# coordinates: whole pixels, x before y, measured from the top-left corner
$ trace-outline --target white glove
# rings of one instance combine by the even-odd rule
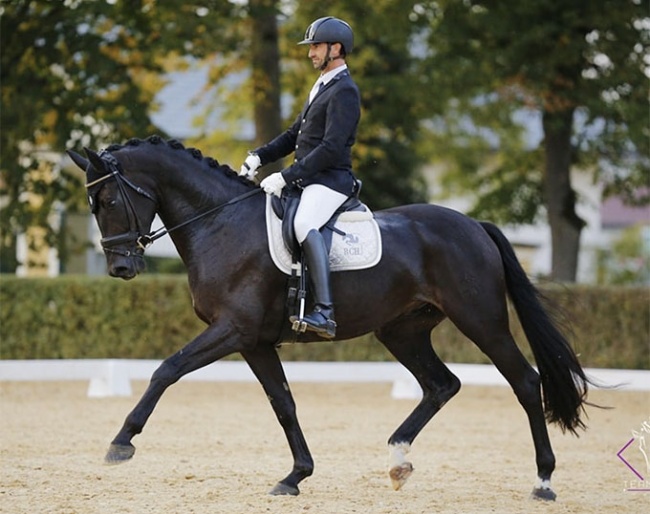
[[[247,178],[251,181],[257,173],[257,169],[261,166],[261,161],[258,155],[254,153],[249,153],[248,157],[245,160],[240,169],[239,175]]]
[[[260,184],[266,193],[270,195],[280,196],[282,190],[286,184],[286,182],[284,178],[280,172],[276,172],[265,178]]]

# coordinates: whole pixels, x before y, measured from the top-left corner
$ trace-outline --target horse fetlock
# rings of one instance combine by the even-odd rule
[[[314,466],[312,462],[310,465],[307,465],[297,466],[295,470],[301,477],[301,480],[308,477],[312,475],[314,470]]]
[[[556,497],[556,493],[552,490],[551,485],[550,479],[544,479],[538,478],[538,479],[531,493],[530,498],[532,499],[546,501],[555,501]]]

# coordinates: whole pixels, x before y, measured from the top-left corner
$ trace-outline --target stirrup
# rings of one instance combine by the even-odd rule
[[[296,316],[291,316],[290,319],[291,324],[292,322],[292,327],[291,327],[293,331],[300,334],[306,332],[307,328],[307,323],[300,319]]]
[[[323,315],[324,323],[319,325],[313,324],[308,321],[304,318],[299,318],[296,316],[291,316],[290,320],[292,324],[292,330],[298,333],[304,333],[307,331],[311,331],[325,338],[330,339],[335,338],[337,325],[334,320],[327,318]]]

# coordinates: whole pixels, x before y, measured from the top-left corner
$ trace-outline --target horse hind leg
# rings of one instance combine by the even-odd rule
[[[388,439],[389,453],[389,474],[393,488],[398,491],[413,473],[413,466],[406,458],[412,443],[423,428],[432,418],[460,389],[460,381],[437,356],[431,344],[430,337],[431,330],[445,317],[441,313],[428,306],[421,310],[401,317],[378,330],[376,334],[378,338],[397,360],[409,370],[417,380],[423,391],[422,399],[412,412]]]
[[[527,415],[535,450],[538,479],[530,496],[535,499],[546,500],[555,500],[556,496],[551,487],[551,476],[555,467],[555,459],[548,434],[542,401],[540,379],[539,375],[526,359],[517,346],[509,330],[505,301],[483,304],[502,309],[501,315],[483,315],[479,307],[467,311],[472,312],[472,316],[457,317],[452,313],[447,312],[453,323],[488,356],[509,384]]]

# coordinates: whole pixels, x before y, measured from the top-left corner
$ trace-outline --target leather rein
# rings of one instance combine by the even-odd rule
[[[145,233],[137,216],[135,207],[127,191],[127,187],[151,201],[157,203],[155,198],[149,193],[129,180],[123,173],[119,162],[109,151],[103,150],[98,154],[108,167],[109,173],[85,185],[88,192],[88,199],[92,212],[95,213],[97,208],[95,197],[101,187],[91,194],[90,189],[114,177],[118,187],[118,191],[124,202],[127,218],[129,222],[129,231],[117,235],[101,238],[100,243],[104,251],[108,253],[113,253],[127,257],[135,255],[142,256],[145,250],[157,240],[166,235],[211,214],[218,212],[229,206],[262,192],[262,188],[256,188],[239,195],[224,203],[218,205],[168,229],[164,227]],[[114,247],[129,243],[135,243],[135,252]]]

